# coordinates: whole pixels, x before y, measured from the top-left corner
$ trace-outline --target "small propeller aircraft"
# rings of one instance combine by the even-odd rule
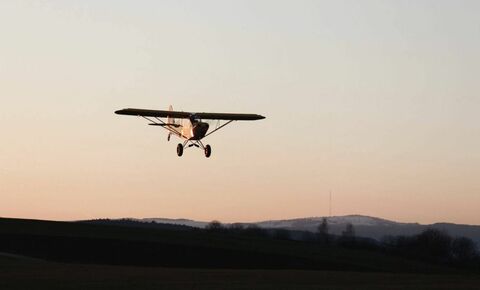
[[[210,157],[212,150],[210,145],[204,145],[201,140],[219,130],[234,121],[250,121],[263,119],[266,117],[255,114],[221,113],[198,113],[178,111],[174,111],[171,105],[168,111],[160,110],[136,109],[131,108],[119,110],[115,112],[116,114],[138,116],[143,118],[150,122],[149,125],[155,126],[159,126],[169,131],[167,140],[170,141],[171,134],[185,140],[184,142],[177,145],[177,155],[182,157],[184,149],[194,147],[203,149],[206,157]],[[217,120],[216,128],[208,133],[210,125],[203,120]],[[220,121],[226,121],[222,125]],[[161,118],[167,118],[163,121]],[[177,123],[177,119],[181,119]]]

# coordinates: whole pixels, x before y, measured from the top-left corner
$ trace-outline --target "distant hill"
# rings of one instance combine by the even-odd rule
[[[331,234],[340,235],[348,223],[353,224],[357,236],[372,238],[378,240],[387,235],[404,235],[408,236],[415,235],[428,228],[432,228],[444,230],[453,236],[462,236],[470,238],[480,245],[480,226],[448,223],[436,223],[427,225],[423,225],[418,223],[402,223],[374,217],[359,215],[349,215],[343,216],[326,217]],[[254,224],[260,227],[265,228],[284,229],[300,231],[310,231],[314,232],[324,217],[309,217],[307,218],[302,218],[282,220],[271,220],[252,223],[240,223],[246,225]],[[206,226],[209,222],[191,220],[187,219],[145,218],[147,219],[134,219],[138,221],[162,223],[163,224],[171,224],[202,228]]]

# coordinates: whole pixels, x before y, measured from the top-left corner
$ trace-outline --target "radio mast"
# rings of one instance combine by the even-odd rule
[[[330,189],[329,194],[329,217],[332,217],[332,192]]]

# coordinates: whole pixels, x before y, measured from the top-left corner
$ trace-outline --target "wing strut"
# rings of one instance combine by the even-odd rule
[[[229,124],[233,122],[234,121],[236,120],[231,120],[227,122],[219,127],[218,127],[214,130],[210,132],[203,137],[204,138],[210,135],[224,127]]]

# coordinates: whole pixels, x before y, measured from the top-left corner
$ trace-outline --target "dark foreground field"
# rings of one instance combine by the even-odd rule
[[[444,265],[403,258],[365,249],[352,249],[309,242],[303,242],[262,237],[208,232],[203,230],[157,225],[135,227],[116,225],[26,220],[0,218],[0,290],[21,289],[189,289],[420,289],[480,289],[480,276],[478,271],[457,269]]]
[[[321,271],[287,270],[221,270],[199,269],[180,269],[164,268],[68,264],[47,262],[18,257],[2,256],[0,253],[0,289],[10,290],[23,289],[63,289],[67,290],[88,289],[228,289],[374,289],[480,289],[480,277],[471,275],[405,274]]]

